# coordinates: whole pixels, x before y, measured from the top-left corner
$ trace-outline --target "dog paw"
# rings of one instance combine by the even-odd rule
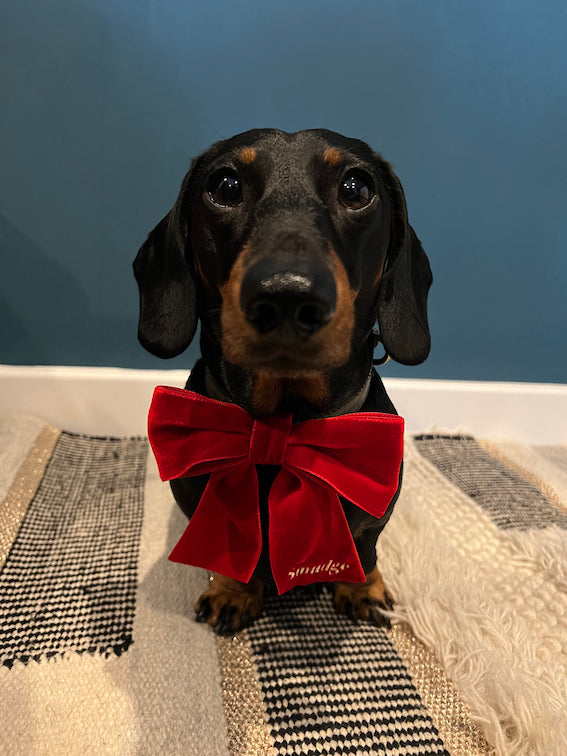
[[[263,585],[261,580],[252,579],[247,585],[218,574],[214,574],[209,586],[205,592],[199,597],[194,607],[197,622],[205,622],[211,626],[217,635],[230,635],[250,625],[261,613],[263,593]]]
[[[335,607],[338,613],[346,615],[355,622],[361,621],[369,621],[376,626],[390,628],[390,621],[385,613],[393,610],[393,602],[384,585],[380,572],[376,568],[368,575],[365,583],[349,583],[339,582],[335,583],[334,600]]]

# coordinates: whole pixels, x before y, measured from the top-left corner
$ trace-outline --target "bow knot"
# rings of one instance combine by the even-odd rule
[[[293,418],[289,415],[284,417],[274,416],[266,420],[255,420],[252,427],[249,451],[249,461],[254,464],[281,465],[284,461],[286,455]]]
[[[242,408],[181,389],[156,387],[148,418],[148,434],[162,480],[209,474],[209,479],[198,506],[181,538],[170,555],[171,560],[206,568],[245,583],[251,578],[262,551],[257,465],[279,465],[279,469],[268,494],[268,545],[271,568],[278,591],[282,593],[297,585],[330,581],[363,582],[365,577],[339,497],[344,497],[377,519],[383,516],[398,487],[403,447],[403,419],[394,415],[365,412],[292,424],[292,416],[276,416],[256,421]]]

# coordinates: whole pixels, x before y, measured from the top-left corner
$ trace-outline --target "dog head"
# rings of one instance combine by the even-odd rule
[[[426,304],[432,278],[427,256],[409,223],[403,190],[390,165],[363,142],[324,130],[310,130],[291,134],[268,129],[249,131],[216,144],[195,160],[183,181],[177,201],[166,217],[150,232],[133,265],[140,292],[139,340],[144,347],[159,357],[173,357],[184,351],[193,339],[199,317],[204,331],[220,346],[224,359],[245,369],[291,378],[336,368],[347,363],[355,350],[368,341],[376,320],[386,352],[397,362],[410,365],[422,362],[430,351]]]

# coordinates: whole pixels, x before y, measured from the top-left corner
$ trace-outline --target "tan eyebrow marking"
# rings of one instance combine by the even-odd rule
[[[333,147],[326,149],[323,155],[324,161],[331,165],[335,166],[341,162],[342,158],[341,152],[336,148]]]
[[[250,164],[255,160],[256,156],[256,149],[249,147],[242,149],[238,156],[239,161],[244,164]]]

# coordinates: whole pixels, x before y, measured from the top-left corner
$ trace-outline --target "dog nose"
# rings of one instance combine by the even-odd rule
[[[297,335],[303,338],[311,336],[331,320],[336,307],[336,285],[331,271],[325,265],[301,261],[289,267],[276,267],[271,260],[263,260],[253,265],[245,274],[241,289],[241,307],[248,322],[261,334],[269,334],[290,324]]]

